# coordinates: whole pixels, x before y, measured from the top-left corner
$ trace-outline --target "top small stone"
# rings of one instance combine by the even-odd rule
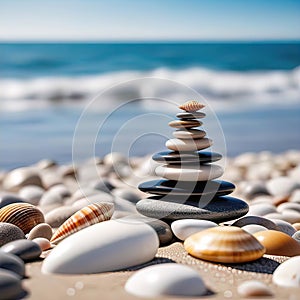
[[[190,100],[179,106],[179,108],[187,112],[195,112],[205,107],[205,105],[194,100]]]

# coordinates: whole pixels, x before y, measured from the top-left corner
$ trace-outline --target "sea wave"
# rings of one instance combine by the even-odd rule
[[[228,71],[219,71],[200,68],[191,68],[180,70],[161,68],[150,71],[124,71],[91,76],[69,77],[46,77],[30,79],[0,79],[0,90],[1,110],[19,110],[43,107],[54,104],[69,103],[81,105],[105,89],[109,88],[123,82],[139,78],[152,77],[172,80],[185,85],[195,90],[212,103],[215,109],[229,107],[231,103],[248,104],[262,104],[271,103],[275,105],[290,104],[300,102],[300,66],[292,70],[286,71],[281,70],[275,71],[246,72]],[[119,101],[124,100],[124,96],[133,98],[154,97],[173,95],[175,91],[168,85],[164,85],[162,80],[160,84],[149,81],[150,86],[145,87],[138,84],[130,86],[130,90],[124,90],[116,89],[116,93],[111,93],[112,100]]]

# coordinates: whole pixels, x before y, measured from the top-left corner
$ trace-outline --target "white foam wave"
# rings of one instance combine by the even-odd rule
[[[291,103],[300,101],[300,66],[294,70],[288,71],[240,72],[232,71],[216,71],[200,68],[192,68],[181,70],[173,70],[161,68],[146,72],[136,71],[124,71],[93,76],[71,77],[49,77],[29,79],[0,79],[0,92],[1,108],[12,110],[42,107],[56,103],[79,103],[80,105],[103,90],[128,80],[146,77],[155,77],[173,80],[186,85],[192,88],[198,92],[211,102],[215,103],[214,108],[227,107],[232,103],[247,104],[255,102],[258,104],[272,103],[276,104],[283,103]],[[168,86],[156,83],[155,85],[149,86],[131,86],[131,90],[125,90],[121,91],[117,89],[113,99],[119,101],[123,100],[119,93],[129,95],[136,98],[162,96],[167,97],[175,92]]]

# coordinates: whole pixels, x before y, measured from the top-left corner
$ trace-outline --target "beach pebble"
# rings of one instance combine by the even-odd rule
[[[189,139],[172,139],[168,140],[165,144],[168,149],[175,151],[195,151],[205,149],[211,146],[212,144],[212,140],[207,138],[203,138],[201,139],[195,139],[197,140]]]
[[[18,191],[23,187],[29,185],[34,185],[42,187],[42,182],[39,174],[35,169],[28,167],[25,167],[21,168],[15,169],[9,172],[5,177],[3,181],[3,188],[10,191]]]
[[[110,166],[114,166],[120,164],[127,164],[128,162],[128,158],[122,154],[117,152],[112,152],[104,156],[103,160],[104,164]]]
[[[19,275],[21,278],[25,276],[25,266],[23,260],[21,259],[17,256],[0,250],[0,269],[5,269],[13,272]]]
[[[181,128],[186,129],[201,126],[203,124],[202,122],[195,119],[189,119],[185,120],[174,120],[170,122],[169,123],[168,125],[173,128]]]
[[[97,194],[80,199],[76,201],[71,205],[78,210],[79,210],[88,205],[95,203],[113,203],[114,201],[113,197],[110,194],[102,192],[98,192]]]
[[[45,238],[41,237],[39,237],[32,240],[32,241],[37,244],[38,244],[42,251],[43,251],[47,250],[51,248],[51,244],[49,240]]]
[[[0,193],[0,210],[3,207],[13,203],[24,203],[25,201],[24,199],[16,195],[10,194],[5,194],[1,195]]]
[[[270,288],[264,283],[259,281],[253,280],[248,280],[250,281],[246,281],[240,284],[237,289],[239,295],[246,298],[249,297],[265,297],[272,296],[273,294]]]
[[[110,180],[105,178],[101,178],[101,180],[97,180],[94,184],[93,182],[90,187],[95,190],[106,192],[106,193],[112,191],[115,187]]]
[[[46,170],[42,172],[41,173],[41,178],[44,188],[48,190],[49,189],[54,186],[57,185],[61,184],[63,181],[62,176],[59,175],[57,171],[53,172],[52,170]]]
[[[113,195],[129,201],[133,203],[137,203],[141,198],[138,194],[138,193],[130,189],[120,188],[118,188],[113,191]]]
[[[293,180],[287,177],[278,177],[270,180],[266,183],[267,189],[269,192],[271,194],[275,196],[288,196],[292,194],[292,192],[298,188],[299,188],[299,184],[298,184]]]
[[[36,259],[40,256],[41,252],[41,248],[35,243],[30,240],[28,240],[22,239],[24,240],[19,240],[13,241],[4,245],[0,249],[1,250],[7,253],[13,254],[19,257],[24,261],[30,261]]]
[[[0,269],[0,291],[1,291],[0,295],[0,299],[2,300],[17,299],[21,299],[21,297],[23,297],[25,293],[23,289],[22,288],[21,282],[21,278],[15,273],[5,269]]]
[[[51,226],[52,228],[56,228],[63,224],[64,222],[78,210],[76,207],[68,206],[60,206],[62,207],[58,207],[49,212],[45,214],[45,222]]]
[[[95,195],[99,194],[99,191],[92,188],[91,188],[85,187],[87,188],[80,188],[73,193],[72,198],[73,202],[77,200],[81,199]]]
[[[249,152],[245,152],[245,153],[238,155],[234,160],[234,165],[239,167],[242,168],[246,168],[251,165],[255,164],[257,161],[257,157],[255,153]]]
[[[202,130],[194,129],[190,129],[188,130],[177,130],[172,133],[175,138],[180,139],[196,139],[203,138],[206,134],[206,132]]]
[[[299,288],[300,286],[300,256],[296,256],[289,259],[280,264],[274,272],[273,274],[272,281],[279,286],[288,287],[294,287]]]
[[[183,241],[188,237],[193,234],[201,231],[208,228],[216,227],[218,225],[217,224],[211,221],[206,220],[188,219],[184,219],[180,220],[177,220],[173,222],[172,221],[171,227],[174,234],[177,238]]]
[[[289,210],[293,210],[300,213],[300,203],[286,202],[281,204],[277,207],[277,211],[282,213],[283,211],[288,209]]]
[[[119,219],[117,220],[110,220],[93,225],[75,233],[59,243],[46,258],[43,263],[42,268],[42,273],[77,274],[83,274],[98,273],[118,270],[145,263],[153,259],[159,247],[159,241],[156,232],[148,224],[140,224],[137,226],[133,223],[123,222]]]
[[[28,239],[31,240],[36,239],[34,238],[42,237],[47,239],[50,240],[52,236],[52,230],[51,226],[46,223],[41,223],[32,228],[28,235]]]
[[[41,160],[36,163],[36,167],[42,170],[45,169],[53,168],[53,167],[57,166],[57,163],[54,161],[50,159],[43,159]]]
[[[25,237],[24,233],[20,228],[13,224],[2,222],[0,222],[0,247],[12,241],[20,239],[24,239]]]
[[[295,189],[297,190],[294,190],[289,199],[290,202],[296,203],[300,203],[300,189]]]
[[[192,296],[197,297],[205,295],[207,293],[207,289],[202,279],[197,271],[187,266],[173,263],[165,263],[165,264],[150,266],[142,269],[134,273],[127,281],[125,285],[125,291],[138,297],[149,297],[154,298],[164,296],[178,296],[185,297]]]
[[[277,211],[275,206],[271,204],[267,203],[263,204],[263,203],[259,204],[250,205],[248,215],[253,216],[263,216],[272,213],[276,213]]]
[[[281,214],[281,219],[286,221],[292,224],[295,223],[296,223],[300,222],[300,213],[296,211],[292,210],[283,210]]]
[[[59,185],[55,185],[48,190],[49,193],[56,194],[62,198],[65,198],[71,196],[71,194],[68,188],[63,184],[57,184]]]
[[[292,238],[296,240],[296,241],[300,243],[300,231],[296,231],[292,236]]]
[[[278,229],[275,223],[270,220],[263,217],[257,216],[246,216],[237,220],[233,223],[230,225],[234,226],[241,227],[251,224],[253,224],[260,225],[268,229],[275,230],[277,230]]]
[[[268,230],[268,229],[260,225],[252,224],[248,224],[250,225],[246,225],[242,227],[241,228],[251,234],[253,234],[260,231]]]
[[[38,205],[39,202],[45,190],[42,188],[38,186],[33,185],[29,185],[20,189],[19,194],[19,196],[26,200],[26,202],[31,204],[34,205]]]
[[[253,181],[253,182],[249,182],[244,188],[243,193],[247,199],[251,199],[250,200],[260,195],[267,195],[269,194],[263,181]]]
[[[266,248],[266,252],[265,253],[270,255],[291,256],[295,256],[300,255],[300,244],[296,241],[290,236],[282,232],[278,231],[270,230],[266,230],[268,231],[263,231],[255,233],[254,235],[261,244]]]
[[[60,194],[53,192],[50,190],[49,190],[45,192],[39,202],[39,206],[42,207],[54,205],[62,205],[64,201],[64,199]]]
[[[272,222],[276,224],[278,230],[291,236],[296,232],[295,228],[289,223],[283,220],[279,219],[270,219]]]
[[[294,223],[292,226],[297,230],[295,231],[299,231],[300,229],[300,223]]]

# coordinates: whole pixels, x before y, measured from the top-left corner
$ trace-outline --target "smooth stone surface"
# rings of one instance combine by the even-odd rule
[[[300,213],[300,203],[298,203],[286,202],[281,204],[277,207],[277,211],[282,213],[285,210],[293,210],[299,213]]]
[[[62,198],[65,198],[71,196],[70,190],[63,184],[59,184],[54,186],[49,189],[49,192],[53,194],[56,194]]]
[[[295,203],[300,203],[300,189],[297,189],[293,191],[290,197],[289,201]]]
[[[17,240],[6,244],[0,248],[3,251],[7,253],[13,254],[19,257],[24,261],[30,261],[39,258],[41,251],[40,247],[35,243],[30,240],[24,240]]]
[[[25,293],[24,292],[22,288],[21,281],[21,280],[17,274],[8,270],[2,269],[0,269],[0,291],[1,291],[0,295],[0,299],[6,300],[13,299],[20,299],[20,297],[23,297]]]
[[[195,120],[176,120],[169,122],[168,126],[175,128],[189,128],[198,127],[202,125],[203,123],[201,121]]]
[[[300,187],[298,183],[288,177],[277,177],[271,179],[266,183],[267,189],[271,195],[278,196],[290,196],[294,190],[295,190]]]
[[[292,238],[296,240],[296,241],[300,243],[300,231],[296,231],[292,236]]]
[[[172,133],[173,136],[178,139],[189,139],[187,140],[193,139],[197,139],[204,138],[206,134],[206,132],[202,130],[196,129],[191,129],[187,130],[188,129],[184,130],[177,130]]]
[[[239,295],[246,298],[249,297],[265,297],[272,296],[273,294],[270,288],[264,283],[260,281],[253,280],[249,280],[249,281],[242,282],[238,287],[237,290]]]
[[[203,182],[204,181],[198,182],[192,182],[186,181],[182,182],[170,180],[161,179],[159,180],[154,180],[141,183],[138,187],[141,191],[152,194],[164,195],[168,194],[179,195],[218,195],[218,196],[230,194],[234,191],[235,187],[232,183],[225,181],[219,181],[219,180]]]
[[[112,191],[115,187],[110,180],[109,180],[105,178],[101,178],[101,180],[99,180],[91,185],[91,189],[92,188],[99,191],[108,192]]]
[[[45,238],[49,240],[51,239],[52,235],[52,230],[51,226],[46,223],[41,223],[37,225],[32,229],[31,230],[28,235],[28,239],[31,240],[32,240],[39,237]]]
[[[51,248],[51,244],[49,240],[45,238],[39,237],[32,240],[32,241],[37,244],[38,244],[42,251],[43,251],[47,250]]]
[[[17,196],[18,195],[9,194],[5,194],[1,195],[0,193],[0,210],[3,207],[13,203],[23,203],[26,201],[22,198]]]
[[[113,195],[129,201],[133,203],[134,203],[138,202],[141,198],[135,190],[123,188],[118,188],[113,191]]]
[[[162,151],[164,152],[159,152],[153,155],[152,158],[153,160],[158,162],[161,163],[175,164],[188,163],[197,162],[198,164],[209,163],[217,161],[221,159],[222,155],[218,153],[214,152],[204,151],[187,152],[187,153],[183,152],[167,151]]]
[[[294,227],[298,232],[300,229],[300,223],[295,223],[291,225]]]
[[[25,168],[21,168],[15,169],[9,172],[5,177],[3,181],[3,188],[6,190],[13,191],[17,191],[23,187],[29,185],[34,185],[42,187],[42,182],[39,174],[35,169],[28,167],[23,167]]]
[[[207,138],[203,138],[201,139],[190,140],[188,139],[171,139],[166,142],[165,145],[168,149],[175,151],[195,151],[205,149],[211,146],[213,142],[212,141],[212,140]]]
[[[300,255],[300,244],[291,237],[283,232],[271,230],[267,230],[267,231],[258,232],[254,234],[254,235],[262,245],[264,245],[266,249],[266,254],[274,255],[287,256],[295,256]]]
[[[61,206],[63,207],[58,207],[45,214],[45,222],[51,226],[52,228],[56,228],[63,224],[64,222],[78,210],[76,207],[70,206]]]
[[[276,224],[270,220],[262,217],[256,216],[250,216],[248,215],[239,219],[230,225],[234,226],[241,227],[251,224],[253,224],[260,225],[268,229],[273,230],[278,230],[278,228]]]
[[[268,230],[268,229],[260,225],[252,224],[248,225],[246,225],[242,227],[241,228],[251,234],[255,234],[254,233],[266,230]]]
[[[45,191],[44,189],[38,186],[33,185],[29,185],[24,187],[19,191],[19,196],[24,199],[25,199],[27,203],[29,203],[33,205],[38,205],[39,202]]]
[[[25,237],[24,233],[20,228],[15,225],[9,223],[1,222],[0,223],[0,247],[10,242],[15,240],[24,239]]]
[[[51,205],[55,205],[55,204],[59,205],[63,205],[64,201],[64,198],[59,194],[55,192],[51,191],[51,189],[47,191],[46,191],[42,197],[39,202],[39,206],[43,207]]]
[[[21,278],[25,276],[25,266],[23,260],[18,257],[18,256],[4,252],[0,250],[0,269],[5,269],[13,272],[19,275]]]
[[[203,296],[208,292],[203,281],[198,272],[190,267],[184,265],[173,263],[165,263],[165,264],[150,266],[142,269],[134,273],[127,281],[125,285],[125,290],[130,293],[138,297],[153,297],[153,298],[161,296],[180,296],[184,297],[191,296]]]
[[[213,221],[217,223],[239,218],[246,214],[248,211],[248,205],[244,201],[228,196],[216,197],[208,203],[200,204],[194,201],[188,201],[184,202],[181,198],[171,198],[173,202],[167,201],[165,197],[154,196],[149,198],[139,201],[136,206],[139,213],[152,218],[160,219],[164,218],[172,220],[185,219],[191,218],[192,219],[200,219]]]
[[[186,219],[181,219],[183,220],[179,220],[172,222],[171,227],[172,230],[175,236],[179,239],[183,241],[188,237],[193,234],[201,231],[206,229],[218,226],[217,224],[211,221],[206,220]]]
[[[272,213],[276,213],[277,211],[275,206],[271,204],[267,203],[261,203],[259,204],[251,205],[249,209],[249,211],[248,215],[259,216],[263,216]]]
[[[145,263],[153,259],[159,247],[159,241],[156,232],[148,224],[140,224],[137,226],[133,223],[123,222],[119,219],[102,222],[86,228],[68,237],[55,247],[50,254],[44,261],[42,267],[42,273],[48,273],[71,274],[85,274],[98,273],[118,270]]]
[[[207,115],[205,113],[201,112],[181,112],[176,114],[176,117],[180,119],[198,119],[203,118]]]
[[[274,272],[273,275],[272,280],[276,285],[284,287],[292,287],[299,288],[300,286],[300,256],[296,256],[291,258],[280,264]]]
[[[255,182],[250,182],[244,187],[243,192],[243,193],[247,199],[251,199],[250,200],[258,196],[263,195],[269,195],[269,194],[264,183],[260,181],[253,181]]]
[[[269,219],[274,223],[275,223],[278,229],[276,229],[291,236],[296,232],[295,228],[289,223],[283,220],[277,219]]]
[[[167,179],[179,181],[206,181],[210,180],[215,179],[223,175],[223,167],[216,165],[204,165],[199,168],[195,168],[195,166],[185,166],[183,167],[171,165],[163,165],[157,167],[155,171],[157,175]]]

